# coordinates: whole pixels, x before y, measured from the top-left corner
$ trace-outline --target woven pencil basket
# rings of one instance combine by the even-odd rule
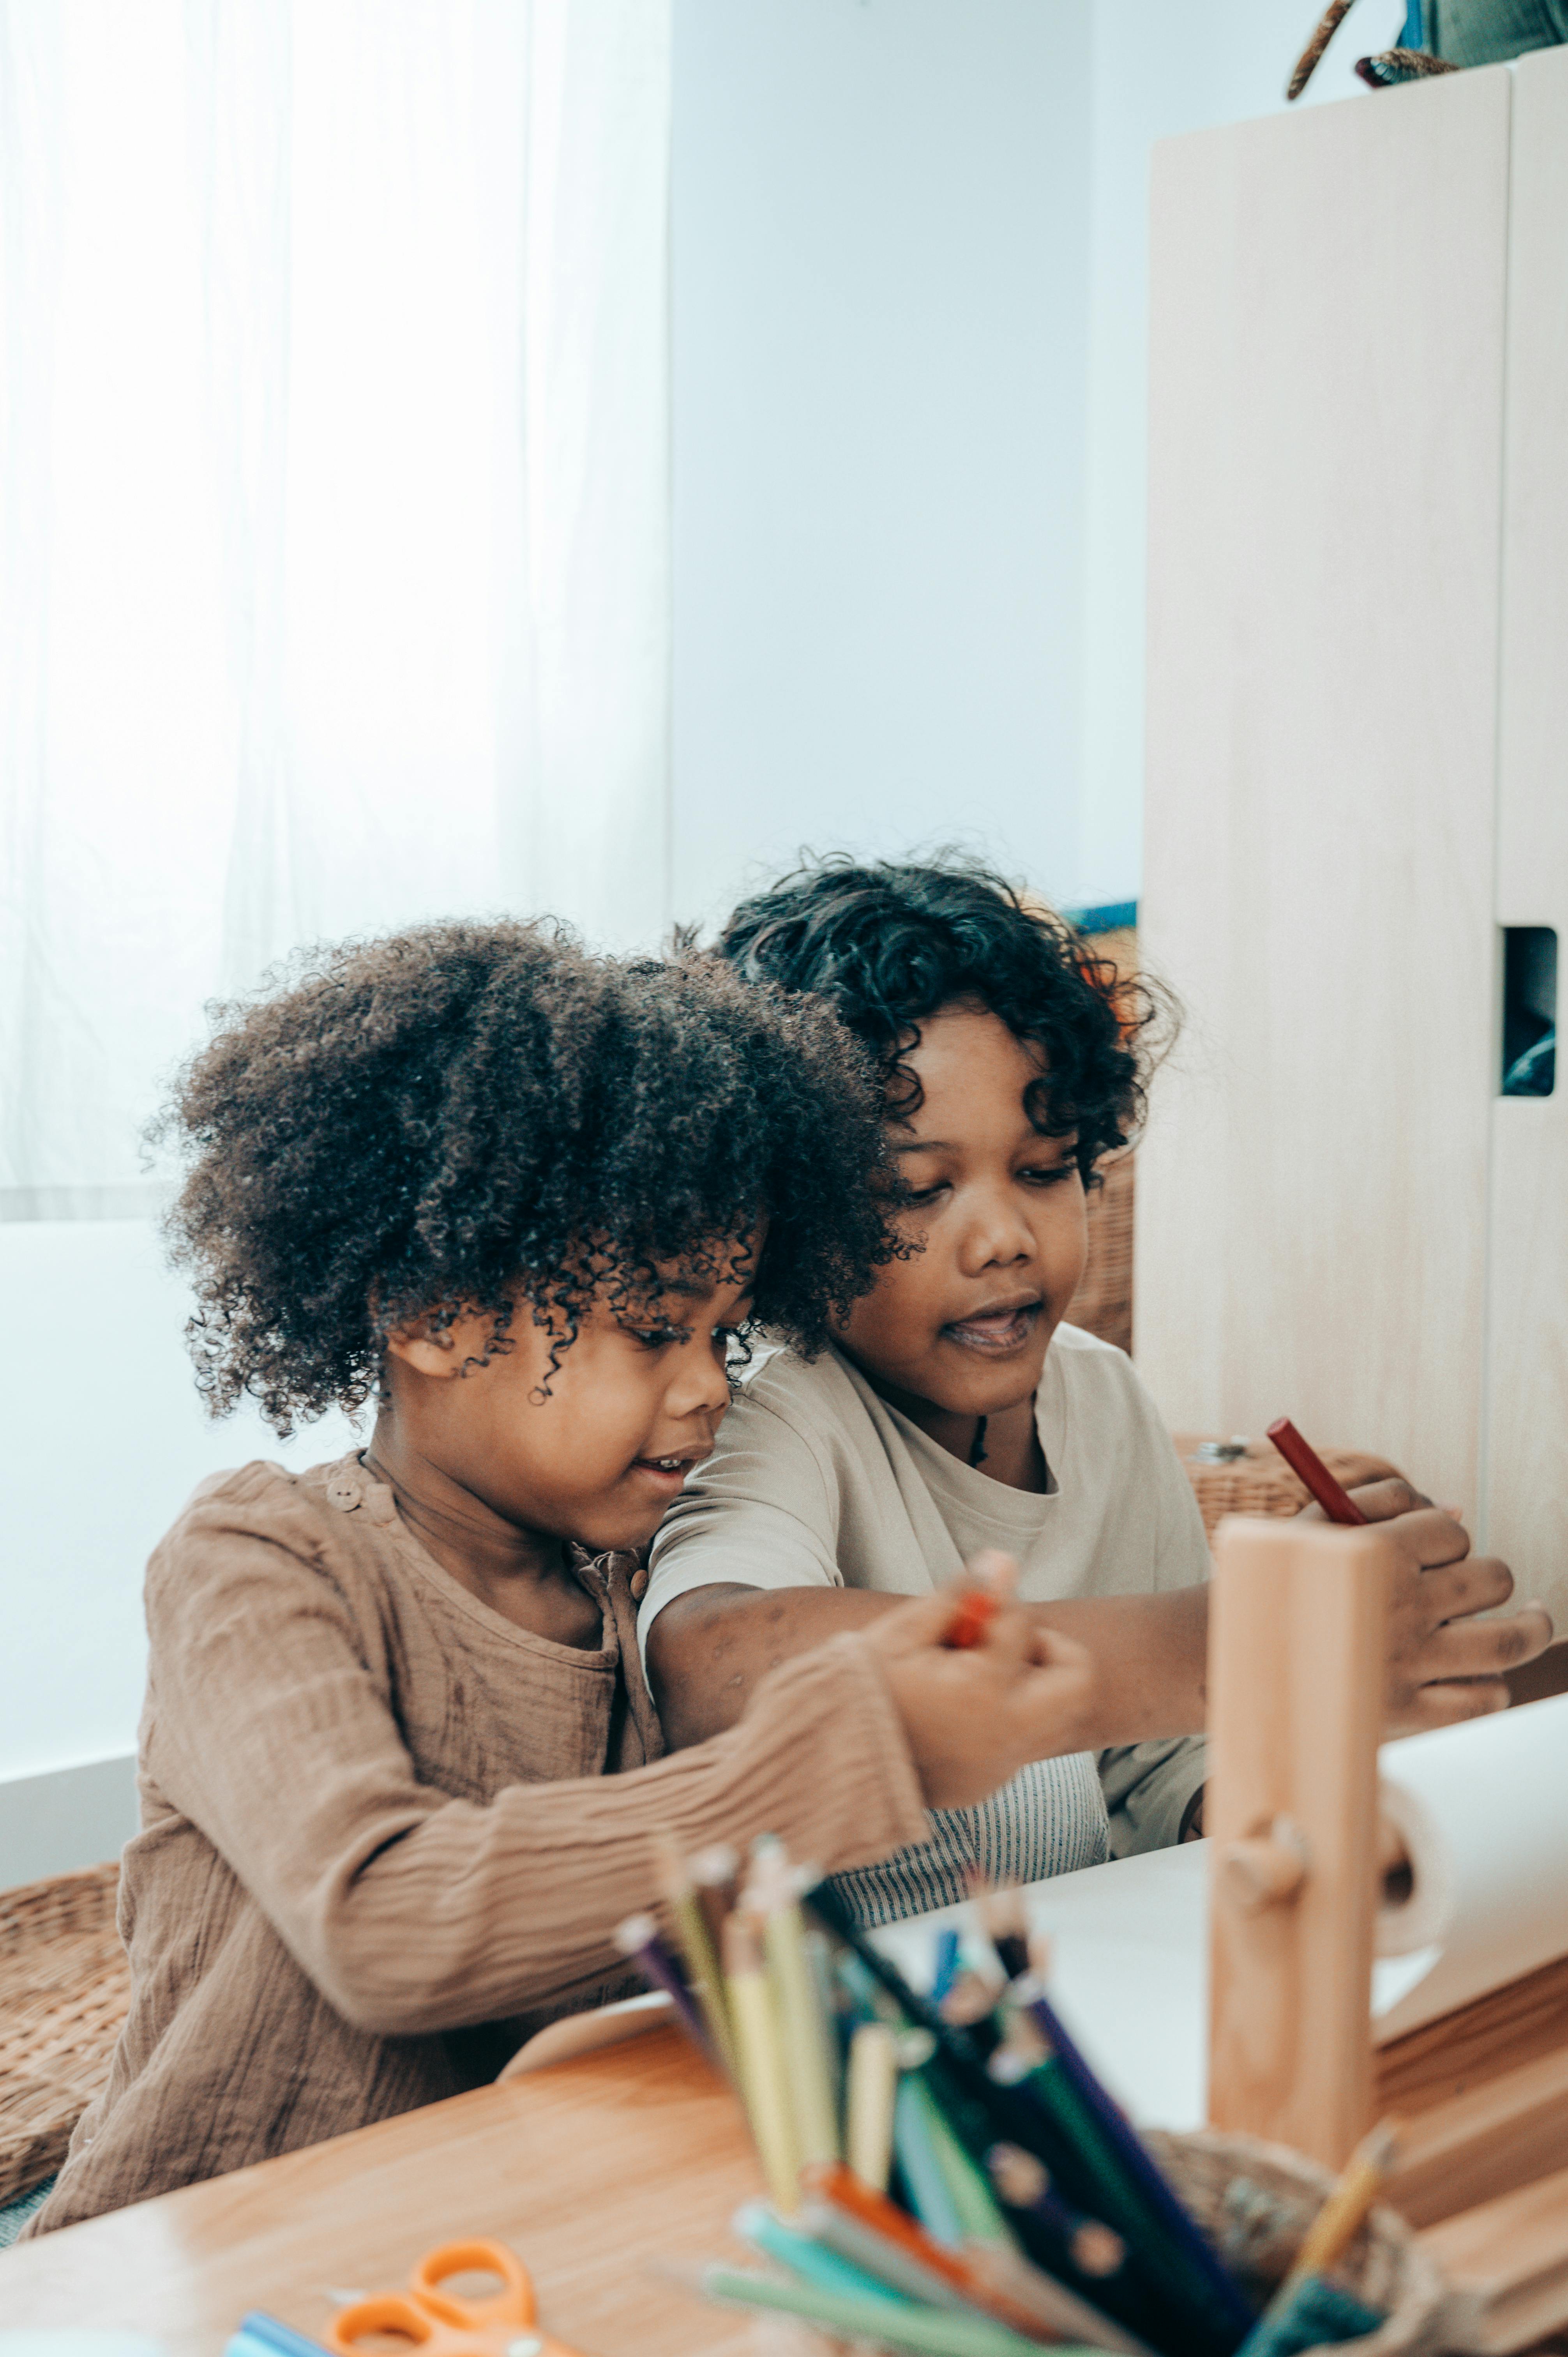
[[[129,1999],[129,1964],[114,1923],[119,1867],[111,1864],[0,1892],[0,2205],[15,2200],[50,2175],[62,2158],[76,2121],[104,2082]]]
[[[1150,2133],[1145,2138],[1187,2205],[1243,2283],[1262,2298],[1276,2287],[1334,2182],[1333,2174],[1290,2149],[1240,2135],[1206,2130],[1181,2136]],[[1381,2206],[1375,2208],[1333,2271],[1335,2278],[1385,2319],[1375,2332],[1340,2346],[1362,2357],[1423,2357],[1452,2346],[1445,2330],[1447,2287],[1404,2220]]]

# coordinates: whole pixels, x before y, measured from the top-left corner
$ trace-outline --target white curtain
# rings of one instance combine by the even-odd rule
[[[448,913],[556,911],[607,946],[654,942],[668,919],[667,212],[670,0],[0,0],[0,1211],[27,1218],[136,1210],[147,1186],[136,1139],[169,1071],[200,1035],[203,1001],[252,986],[270,962],[298,943]]]

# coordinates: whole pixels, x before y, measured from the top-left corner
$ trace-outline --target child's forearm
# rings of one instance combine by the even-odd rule
[[[903,1600],[897,1597],[849,1588],[805,1587],[763,1590],[733,1584],[706,1586],[673,1599],[656,1617],[648,1639],[648,1671],[668,1742],[674,1750],[703,1741],[737,1721],[757,1685],[778,1663],[817,1646],[846,1629],[864,1626]],[[1208,1592],[1200,1587],[1161,1595],[1070,1599],[1025,1608],[1043,1624],[1083,1643],[1094,1657],[1095,1674],[1089,1700],[1078,1722],[1063,1730],[1062,1750],[1094,1749],[1197,1732],[1204,1724]]]

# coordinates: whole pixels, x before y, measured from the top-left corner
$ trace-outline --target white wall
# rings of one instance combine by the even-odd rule
[[[188,1308],[183,1286],[166,1271],[150,1222],[85,1222],[0,1223],[0,1299],[5,1305],[6,1344],[0,1355],[0,1446],[4,1448],[5,1508],[0,1576],[5,1620],[0,1652],[0,1780],[31,1775],[125,1751],[134,1744],[145,1663],[140,1585],[146,1556],[192,1488],[207,1472],[262,1456],[302,1467],[341,1453],[352,1441],[346,1421],[335,1415],[283,1444],[251,1413],[209,1425],[199,1403],[181,1338]]]
[[[676,0],[673,184],[674,554],[673,863],[677,914],[712,918],[803,843],[886,851],[965,833],[1064,900],[1090,903],[1134,898],[1140,873],[1148,156],[1155,137],[1273,110],[1315,15],[1311,0]],[[1363,0],[1319,69],[1306,103],[1359,93],[1354,56],[1393,39],[1400,0]]]
[[[679,915],[721,915],[749,875],[789,859],[801,843],[891,851],[969,830],[1047,886],[1070,890],[1076,842],[1088,302],[1090,16],[1088,0],[676,0],[673,111],[674,876]]]

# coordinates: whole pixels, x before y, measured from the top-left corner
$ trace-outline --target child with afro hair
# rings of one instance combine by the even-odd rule
[[[640,1630],[669,1739],[692,1742],[727,1724],[760,1674],[838,1630],[875,1627],[897,1597],[929,1595],[981,1546],[1010,1554],[1036,1625],[1074,1634],[1090,1651],[1095,1684],[1077,1736],[977,1808],[935,1814],[921,1845],[843,1878],[843,1897],[871,1922],[961,1898],[969,1872],[1023,1882],[1178,1840],[1201,1821],[1208,1555],[1201,1520],[1168,1434],[1126,1354],[1064,1321],[1084,1268],[1086,1198],[1102,1157],[1125,1146],[1141,1114],[1160,1000],[1118,975],[1071,925],[980,866],[952,855],[919,865],[820,860],[741,904],[720,936],[719,956],[758,986],[825,999],[877,1060],[891,1152],[904,1182],[895,1209],[903,1249],[832,1322],[832,1348],[810,1359],[788,1347],[760,1367],[660,1532]],[[1501,1669],[1541,1649],[1551,1630],[1540,1609],[1485,1623],[1467,1617],[1505,1601],[1513,1585],[1503,1565],[1471,1558],[1462,1527],[1396,1481],[1357,1493],[1369,1518],[1392,1518],[1403,1558],[1390,1631],[1389,1710],[1392,1727],[1418,1727],[1506,1705]]]
[[[186,1072],[167,1123],[188,1163],[170,1235],[198,1290],[191,1336],[201,1387],[218,1412],[251,1395],[280,1433],[330,1406],[376,1405],[369,1446],[298,1476],[261,1461],[204,1482],[153,1555],[145,1588],[151,1658],[140,1745],[141,1828],[124,1853],[121,1902],[134,1996],[107,2086],[83,2117],[36,2233],[331,2136],[489,2080],[534,2026],[624,1982],[611,1932],[627,1911],[656,1903],[650,1835],[667,1831],[684,1849],[771,1831],[826,1866],[851,1867],[918,1835],[927,1804],[976,1800],[1056,1741],[1080,1707],[1084,1657],[1005,1610],[977,1651],[944,1648],[953,1592],[786,1663],[718,1740],[667,1760],[634,1648],[637,1553],[711,1445],[728,1404],[731,1343],[756,1318],[812,1353],[895,1249],[874,1182],[884,1152],[875,1089],[862,1052],[822,1004],[757,990],[720,965],[596,961],[545,927],[503,923],[434,926],[310,956],[283,987],[231,1010]]]

